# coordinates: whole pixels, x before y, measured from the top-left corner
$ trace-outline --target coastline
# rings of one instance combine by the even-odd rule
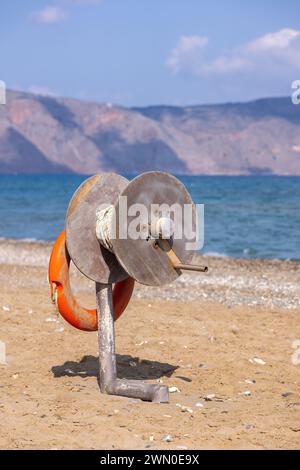
[[[261,257],[243,257],[233,256],[222,252],[212,251],[199,253],[195,255],[197,256],[208,258],[226,258],[235,260],[240,261],[263,261],[286,262],[290,261],[293,262],[300,263],[300,258],[283,258]],[[48,246],[53,247],[55,240],[47,240],[32,238],[12,238],[0,237],[0,244],[16,244],[35,245],[36,247],[41,246],[43,247]]]
[[[240,305],[255,306],[266,306],[270,308],[293,309],[300,309],[300,261],[294,261],[234,258],[225,256],[211,256],[196,254],[194,258],[199,259],[199,263],[207,265],[209,269],[208,273],[185,273],[177,279],[174,283],[156,288],[136,284],[134,294],[137,298],[146,299],[157,298],[169,300],[215,302],[230,306]],[[54,243],[19,240],[0,240],[0,265],[11,265],[43,268],[46,274],[49,258]],[[75,292],[81,291],[87,292],[94,287],[75,269],[73,269],[73,287]]]

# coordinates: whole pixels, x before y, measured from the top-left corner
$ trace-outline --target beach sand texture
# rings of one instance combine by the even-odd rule
[[[116,334],[119,376],[163,383],[178,390],[170,394],[170,403],[161,405],[99,394],[98,381],[97,334],[81,332],[69,326],[58,315],[50,300],[47,279],[47,267],[51,244],[0,241],[0,340],[5,346],[7,363],[0,364],[0,449],[203,449],[212,448],[241,449],[300,448],[300,354],[295,347],[300,348],[300,263],[292,262],[235,260],[228,258],[201,257],[201,262],[209,266],[209,274],[186,274],[173,284],[158,289],[137,286],[132,300],[123,316],[116,322]],[[83,306],[94,306],[94,286],[74,271],[71,276],[74,289]],[[169,434],[171,442],[164,441]]]

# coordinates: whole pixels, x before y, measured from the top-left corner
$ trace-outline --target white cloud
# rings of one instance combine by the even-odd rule
[[[42,23],[49,23],[47,24],[60,22],[64,20],[68,17],[68,12],[62,8],[58,6],[46,6],[43,9],[32,13],[31,17],[37,21],[37,22]]]
[[[195,72],[201,64],[202,56],[202,52],[206,47],[208,43],[208,39],[206,37],[196,36],[181,36],[175,48],[172,50],[170,55],[166,63],[174,75],[182,71],[188,71]]]
[[[182,36],[179,40],[177,45],[172,51],[166,63],[173,74],[186,73],[197,76],[221,76],[245,73],[252,73],[260,75],[269,75],[277,73],[281,75],[288,75],[294,72],[300,71],[300,31],[288,28],[284,28],[276,32],[268,33],[212,59],[206,61],[207,53],[208,39],[201,36]]]
[[[62,7],[57,5],[47,5],[41,10],[33,12],[31,16],[34,20],[40,23],[46,23],[50,24],[53,23],[57,23],[66,20],[69,16],[69,11]],[[88,5],[100,5],[102,2],[102,0],[61,0],[60,3],[68,8],[68,10],[76,6],[83,5],[81,6]]]
[[[37,95],[54,97],[58,96],[58,93],[55,91],[46,86],[43,86],[33,85],[28,88],[28,92],[32,93]]]
[[[287,28],[285,28],[273,33],[268,33],[247,44],[246,43],[246,48],[250,51],[265,51],[277,49],[282,49],[283,50],[291,46],[293,41],[300,36],[300,32],[299,31]]]

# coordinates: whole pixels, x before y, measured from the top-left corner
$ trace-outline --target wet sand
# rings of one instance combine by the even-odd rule
[[[100,395],[97,382],[98,362],[96,333],[81,332],[70,327],[58,315],[50,300],[47,279],[47,264],[51,246],[46,244],[0,241],[0,339],[6,346],[6,364],[0,365],[0,448],[19,449],[162,449],[189,449],[226,448],[241,449],[300,448],[300,362],[293,343],[300,338],[300,264],[293,262],[235,260],[228,258],[201,257],[201,262],[209,266],[209,274],[185,274],[173,284],[158,289],[138,286],[126,311],[116,324],[118,363],[118,376],[163,383],[179,390],[170,394],[170,404],[159,405],[124,398]],[[84,306],[94,306],[94,286],[82,279],[74,270],[72,277],[73,289]],[[171,443],[164,440],[166,435],[171,435]]]

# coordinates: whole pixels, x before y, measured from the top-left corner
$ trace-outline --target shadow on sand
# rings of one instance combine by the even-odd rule
[[[147,360],[142,360],[137,357],[133,357],[129,355],[117,355],[117,372],[118,378],[149,380],[154,379],[158,379],[164,376],[170,377],[178,367],[170,364]],[[51,370],[56,378],[67,376],[76,376],[85,377],[92,376],[97,377],[99,369],[98,357],[87,355],[82,358],[79,362],[73,361],[68,361],[61,365],[53,366]]]

